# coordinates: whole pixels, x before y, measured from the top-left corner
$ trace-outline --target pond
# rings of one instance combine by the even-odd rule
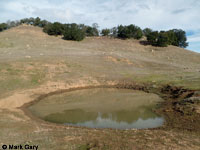
[[[147,93],[140,91],[126,89],[104,88],[94,88],[92,89],[88,89],[76,90],[68,92],[47,97],[31,106],[28,108],[33,114],[42,119],[50,122],[57,123],[65,125],[80,126],[92,128],[103,128],[126,129],[135,129],[154,128],[158,127],[162,125],[164,121],[163,117],[159,116],[152,111],[156,106],[159,103],[163,101],[157,94]]]

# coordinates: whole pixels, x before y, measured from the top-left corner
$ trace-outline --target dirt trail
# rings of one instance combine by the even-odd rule
[[[27,91],[25,91],[18,93],[14,93],[13,95],[8,97],[1,100],[0,101],[0,108],[3,109],[1,108],[6,109],[11,109],[16,108],[21,106],[25,103],[30,102],[31,100],[30,96]]]
[[[37,97],[34,96],[45,94],[56,91],[60,90],[64,90],[66,89],[82,87],[89,86],[97,86],[101,84],[98,81],[94,80],[90,81],[90,83],[87,82],[87,80],[78,80],[80,81],[76,81],[76,83],[70,83],[72,84],[67,83],[57,82],[47,82],[46,84],[42,85],[39,87],[34,89],[30,89],[21,91],[17,91],[12,94],[11,96],[1,99],[0,100],[0,109],[9,109],[9,110],[18,108],[22,106],[26,103],[28,103],[32,101]],[[116,84],[113,82],[106,82],[111,85]]]

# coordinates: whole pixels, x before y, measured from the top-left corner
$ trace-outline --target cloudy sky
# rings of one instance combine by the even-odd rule
[[[186,31],[190,45],[188,49],[198,52],[200,52],[200,0],[0,0],[0,22],[5,22],[8,20],[18,20],[27,17],[35,17],[39,16],[40,18],[45,19],[49,21],[57,21],[65,23],[83,23],[89,25],[93,23],[98,23],[101,28],[110,27],[116,26],[120,24],[126,25],[129,24],[136,24],[142,28],[149,27],[155,30],[166,30],[176,28],[180,28]]]

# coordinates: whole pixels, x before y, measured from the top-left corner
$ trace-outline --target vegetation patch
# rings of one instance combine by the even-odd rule
[[[83,40],[86,36],[99,36],[99,33],[104,36],[110,36],[115,38],[126,39],[135,39],[139,40],[143,37],[147,37],[148,44],[150,44],[154,46],[165,47],[169,45],[172,45],[184,48],[188,46],[186,35],[186,32],[181,29],[174,29],[167,31],[154,31],[150,28],[146,28],[143,30],[139,27],[135,25],[132,24],[127,26],[119,25],[118,27],[114,27],[111,29],[105,28],[107,29],[102,29],[100,32],[98,29],[98,24],[93,24],[93,26],[87,26],[83,24],[74,24],[76,23],[68,24],[63,24],[59,22],[56,22],[52,23],[48,21],[44,20],[42,20],[38,17],[36,18],[28,18],[22,19],[19,21],[13,21],[8,23],[4,23],[0,24],[0,32],[2,31],[21,24],[27,24],[42,27],[44,32],[50,35],[54,35],[56,36],[60,35],[63,36],[63,39],[68,40],[79,41]]]

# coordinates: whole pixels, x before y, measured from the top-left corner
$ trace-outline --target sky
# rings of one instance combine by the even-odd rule
[[[19,20],[23,18],[32,17],[39,17],[47,20],[52,22],[57,21],[64,23],[83,23],[87,25],[91,25],[97,22],[101,29],[104,28],[110,28],[121,24],[123,25],[134,24],[142,28],[150,27],[154,30],[167,30],[176,28],[186,30],[189,46],[187,49],[200,53],[200,0],[0,0],[0,22],[6,22],[9,20]]]

